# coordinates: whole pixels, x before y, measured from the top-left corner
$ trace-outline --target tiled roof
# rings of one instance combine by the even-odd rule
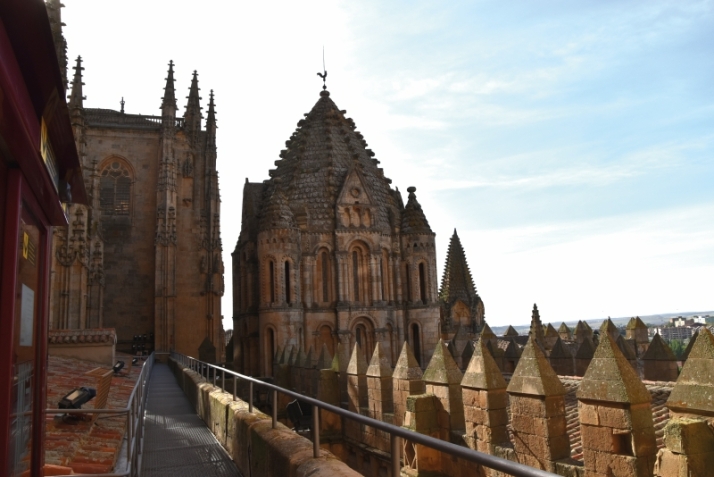
[[[47,415],[45,438],[45,463],[71,467],[75,473],[107,473],[112,471],[122,444],[126,420],[126,414],[115,417],[99,417],[93,425],[91,421],[64,422],[59,416]],[[72,358],[49,356],[47,383],[48,392],[47,399],[47,408],[57,408],[61,398],[75,388],[83,386],[96,387],[96,378],[84,374],[96,368],[97,364]],[[107,409],[125,408],[142,366],[133,366],[127,377],[113,376],[107,403]],[[131,361],[131,356],[118,353],[116,358],[124,360],[127,366]],[[92,409],[92,400],[82,408]]]
[[[372,151],[366,148],[367,144],[362,136],[355,128],[354,122],[345,116],[346,111],[340,111],[329,96],[329,92],[323,91],[314,107],[298,124],[298,128],[286,143],[286,149],[281,152],[276,169],[269,171],[273,180],[267,181],[263,194],[264,203],[272,195],[275,188],[282,190],[296,216],[301,213],[306,214],[307,228],[312,231],[332,231],[336,228],[334,207],[341,188],[349,172],[355,167],[364,179],[373,206],[374,228],[383,231],[391,231],[390,217],[396,218],[398,225],[401,212],[401,207],[389,185],[391,181],[385,177]]]

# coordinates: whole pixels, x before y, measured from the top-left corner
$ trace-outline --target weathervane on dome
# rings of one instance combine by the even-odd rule
[[[323,73],[318,72],[317,75],[322,78],[323,82],[323,90],[326,90],[326,82],[327,72],[325,68],[325,66],[324,45],[323,48]]]

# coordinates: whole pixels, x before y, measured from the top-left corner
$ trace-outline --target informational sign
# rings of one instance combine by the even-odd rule
[[[35,291],[24,284],[22,284],[21,295],[21,317],[20,340],[20,346],[33,346],[33,341]]]

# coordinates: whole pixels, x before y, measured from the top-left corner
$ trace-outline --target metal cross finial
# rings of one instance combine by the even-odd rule
[[[323,73],[319,73],[318,71],[317,75],[322,78],[323,82],[323,90],[326,90],[326,82],[327,72],[325,68],[324,48],[324,45],[323,47]]]
[[[120,112],[123,114],[124,112],[124,108],[125,102],[123,98],[123,96],[120,102],[121,108]]]

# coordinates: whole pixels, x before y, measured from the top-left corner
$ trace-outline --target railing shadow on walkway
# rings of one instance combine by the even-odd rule
[[[173,351],[170,357],[186,368],[198,373],[207,381],[212,377],[214,388],[218,374],[222,375],[221,383],[226,383],[226,377],[233,377],[232,397],[236,401],[237,380],[248,382],[248,411],[253,412],[253,399],[255,386],[269,389],[272,393],[272,427],[276,429],[278,422],[278,393],[284,394],[312,406],[312,426],[313,457],[318,458],[320,450],[320,440],[319,411],[321,409],[390,434],[391,462],[391,476],[401,475],[401,462],[400,439],[404,439],[412,443],[421,445],[467,461],[517,477],[558,477],[555,474],[457,445],[384,422],[373,419],[263,381],[259,379],[228,370],[221,366],[210,364]],[[222,387],[224,392],[231,393]]]

